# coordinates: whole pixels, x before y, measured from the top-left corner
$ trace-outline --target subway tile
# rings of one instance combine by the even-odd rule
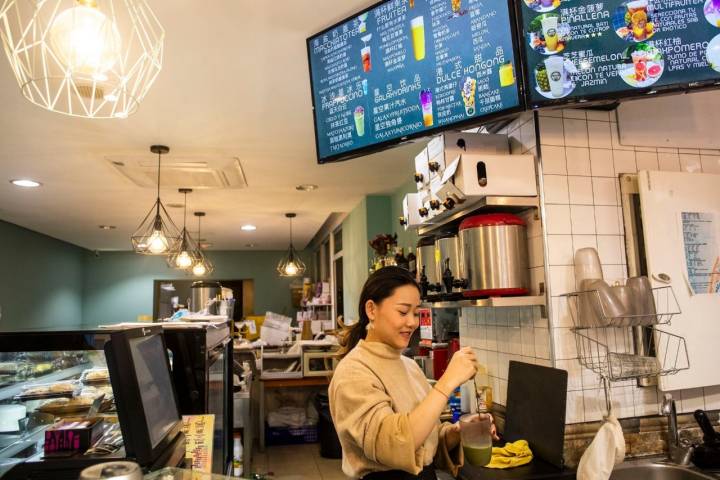
[[[618,124],[614,122],[611,126],[612,148],[614,150],[634,151],[634,145],[627,145],[621,144],[618,131]]]
[[[590,149],[590,159],[592,175],[594,176],[615,177],[615,173],[613,161],[613,151],[606,149]]]
[[[557,328],[569,328],[574,326],[571,314],[569,308],[569,301],[567,297],[554,296],[556,297],[552,297],[552,304],[551,302],[553,319],[552,327]]]
[[[694,149],[680,148],[679,151],[680,154],[689,154],[698,155],[700,154],[700,150],[698,149]]]
[[[593,204],[598,205],[606,205],[617,206],[617,179],[606,177],[594,177],[592,181]]]
[[[500,379],[498,383],[497,394],[498,402],[502,405],[506,405],[507,401],[508,380]]]
[[[589,147],[587,124],[588,123],[584,120],[564,118],[563,121],[565,145],[567,146],[580,147]]]
[[[675,154],[679,153],[679,152],[678,148],[664,147],[657,147],[657,152],[660,153],[675,153]]]
[[[543,178],[545,198],[545,202],[548,204],[569,204],[568,189],[568,177],[564,175],[545,175]]]
[[[487,335],[486,346],[487,351],[498,351],[498,327],[491,325],[487,325],[485,329]]]
[[[623,245],[623,237],[619,235],[599,235],[597,238],[599,256],[602,264],[606,264],[617,265],[622,264],[622,255],[621,253]]]
[[[577,359],[570,359],[566,360],[557,360],[557,368],[564,370],[568,372],[568,391],[581,391],[582,389],[581,367]]]
[[[597,249],[597,235],[573,235],[573,253],[582,248],[588,248],[588,247]]]
[[[549,331],[548,329],[536,328],[535,331],[535,353],[537,358],[543,359],[550,360],[550,342]]]
[[[634,150],[637,152],[647,152],[656,153],[658,148],[654,147],[638,146],[634,146]]]
[[[636,162],[638,171],[644,170],[648,170],[650,171],[659,169],[658,158],[658,154],[654,152],[636,152]]]
[[[539,267],[544,265],[544,256],[543,241],[542,237],[539,236],[528,239],[529,248],[528,251],[528,259],[530,268]]]
[[[661,171],[681,171],[680,164],[679,155],[676,153],[669,153],[663,152],[658,154],[659,167]]]
[[[565,144],[563,126],[563,118],[558,118],[545,117],[539,119],[540,125],[539,124],[540,134],[540,145],[549,145],[564,146]]]
[[[584,409],[584,417],[586,422],[598,421],[603,419],[603,417],[607,414],[606,409],[605,395],[603,389],[584,389],[582,393]]]
[[[592,148],[612,148],[611,130],[611,126],[609,122],[589,121],[588,120],[587,125],[589,140],[589,146]]]
[[[614,387],[612,390],[612,402],[615,415],[619,418],[629,418],[635,415],[633,391],[633,387],[626,387]]]
[[[708,386],[704,387],[705,408],[709,410],[720,410],[720,385],[715,386]]]
[[[509,354],[505,353],[498,353],[498,377],[501,379],[507,380],[509,375]]]
[[[594,207],[590,206],[574,205],[570,205],[572,233],[580,235],[591,234],[596,234],[596,229]]]
[[[533,210],[530,215],[526,216],[522,216],[526,223],[526,229],[528,238],[530,238],[538,236],[542,236],[542,223],[540,219],[535,217],[535,213]]]
[[[601,378],[596,372],[583,366],[581,369],[582,381],[584,390],[590,390],[600,388],[602,387]],[[593,342],[592,347],[588,347],[586,342],[585,346],[580,346],[579,356],[590,356],[592,349],[595,345]]]
[[[545,208],[546,213],[547,233],[550,234],[568,234],[572,233],[571,228],[570,213],[570,209],[569,205],[546,205]]]
[[[535,125],[534,121],[530,121],[521,126],[521,141],[523,146],[523,150],[527,151],[532,148],[536,147],[536,140]]]
[[[603,277],[608,284],[612,284],[616,282],[624,282],[628,275],[627,274],[626,266],[622,265],[602,265]]]
[[[541,295],[546,290],[545,283],[545,276],[544,267],[530,268],[531,295]]]
[[[704,390],[701,388],[684,389],[680,391],[680,399],[679,412],[686,413],[691,413],[698,409],[705,409]]]
[[[618,235],[622,233],[620,229],[618,214],[618,208],[611,206],[597,206],[594,208],[595,212],[595,219],[597,227],[597,233],[604,235]]]
[[[562,113],[564,118],[576,119],[580,119],[585,120],[586,118],[586,114],[584,110],[580,109],[563,109]]]
[[[486,366],[488,375],[493,376],[498,376],[498,354],[496,351],[486,350],[487,360]]]
[[[567,173],[568,175],[591,176],[590,157],[590,151],[588,148],[580,147],[566,147]]]
[[[637,167],[635,159],[635,151],[613,151],[614,165],[615,174],[619,175],[622,173],[637,173]]]
[[[633,390],[633,394],[635,406],[635,415],[640,416],[649,416],[658,415],[659,411],[658,393],[656,387],[637,387]]]
[[[577,359],[578,355],[574,333],[567,327],[561,327],[559,328],[554,328],[553,332],[555,340],[555,359],[560,360],[566,360]]]
[[[478,327],[475,337],[475,341],[478,348],[487,349],[487,328],[483,326],[484,327]]]
[[[509,329],[505,326],[501,327],[497,327],[497,351],[501,353],[505,353],[509,352]]]
[[[509,352],[514,355],[522,355],[522,338],[521,329],[518,325],[518,327],[508,327],[508,340]]]
[[[588,109],[585,110],[588,120],[610,122],[610,117],[609,112],[600,110],[592,110]]]
[[[499,327],[508,327],[507,315],[508,309],[504,308],[493,308],[494,315],[495,319],[495,324]]]
[[[702,172],[702,166],[701,159],[699,155],[688,154],[680,153],[680,160],[681,170],[685,172],[692,173],[698,173]]]
[[[506,308],[507,312],[507,324],[509,328],[520,327],[520,311],[524,309],[521,307],[513,307],[511,308]]]
[[[566,155],[565,147],[559,146],[544,145],[541,147],[542,157],[542,165],[544,175],[550,174],[563,175],[567,174]]]
[[[701,159],[702,169],[703,173],[720,174],[720,156],[715,156],[701,155]]]
[[[710,156],[720,156],[720,150],[714,149],[700,149],[699,151],[701,156],[703,155]]]
[[[542,316],[538,315],[534,317],[534,327],[537,328],[549,329],[549,324],[548,319]]]
[[[585,417],[583,397],[583,392],[579,391],[570,391],[567,393],[566,410],[566,424],[573,424],[585,422]]]
[[[521,138],[518,136],[509,136],[508,141],[509,139],[510,153],[513,155],[518,155],[524,153],[524,148],[522,144]]]
[[[480,348],[476,350],[476,355],[478,363],[486,368],[487,368],[487,362],[488,354],[487,350]],[[487,375],[483,375],[481,376],[485,376]]]
[[[569,195],[570,203],[574,205],[593,205],[593,194],[591,177],[573,176],[568,176],[567,180],[569,191]]]
[[[563,117],[563,113],[561,109],[554,109],[548,108],[546,109],[542,109],[538,112],[540,117],[562,118]]]
[[[617,123],[618,121],[618,109],[612,110],[614,111],[609,112],[610,122],[613,123]]]
[[[524,356],[535,357],[535,344],[534,327],[525,325],[521,327],[521,354]]]
[[[550,292],[554,295],[561,295],[575,291],[575,287],[574,268],[570,266],[549,266],[550,282]]]
[[[549,250],[548,261],[548,265],[573,265],[573,250],[572,235],[548,235],[547,242],[548,240],[548,252]]]

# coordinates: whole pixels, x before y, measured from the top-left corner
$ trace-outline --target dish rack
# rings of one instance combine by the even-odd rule
[[[599,375],[607,387],[607,381],[618,381],[674,374],[690,367],[685,338],[658,329],[656,325],[669,324],[673,316],[680,313],[680,307],[670,285],[652,289],[652,300],[654,307],[639,314],[635,313],[612,316],[608,316],[599,291],[595,290],[565,294],[574,324],[572,330],[575,336],[579,360],[582,365]],[[637,355],[638,351],[645,352],[647,355]]]

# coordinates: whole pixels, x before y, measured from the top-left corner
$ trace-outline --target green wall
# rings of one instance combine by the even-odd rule
[[[101,252],[98,257],[88,252],[85,261],[85,281],[83,315],[84,325],[93,325],[133,321],[141,314],[152,315],[153,303],[153,281],[158,279],[192,278],[166,266],[165,258],[139,255],[132,252]],[[295,317],[295,309],[291,307],[290,284],[293,279],[279,277],[275,269],[277,263],[284,252],[276,251],[212,251],[207,254],[216,267],[210,279],[253,279],[255,292],[254,309],[256,314],[264,314],[267,310]],[[301,257],[307,264],[311,258],[307,252],[301,252]]]
[[[80,325],[82,321],[83,263],[87,251],[81,248],[0,220],[0,304],[2,316],[0,320],[0,330],[12,330],[29,328],[62,327]]]
[[[416,229],[412,228],[406,231],[399,223],[398,219],[403,215],[402,205],[403,199],[407,193],[417,193],[416,182],[411,178],[398,188],[391,196],[391,204],[393,233],[397,234],[398,238],[398,245],[405,249],[406,256],[410,247],[415,248],[418,240]]]
[[[365,197],[347,216],[342,225],[343,259],[343,301],[345,322],[352,323],[358,319],[357,307],[361,290],[369,271],[369,255],[367,221],[367,201]]]

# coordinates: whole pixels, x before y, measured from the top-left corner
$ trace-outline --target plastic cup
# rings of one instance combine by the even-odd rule
[[[583,280],[596,279],[603,279],[603,274],[599,255],[596,249],[591,247],[587,247],[576,250],[574,257],[574,269],[576,281],[579,285]]]
[[[550,85],[551,94],[555,97],[558,98],[562,97],[564,92],[564,80],[565,76],[564,67],[564,61],[563,57],[557,56],[549,57],[544,61]]]
[[[547,51],[553,52],[557,50],[558,42],[558,16],[547,16],[542,18],[541,22],[543,34],[545,38],[546,47]]]
[[[361,137],[364,136],[365,131],[364,116],[364,109],[362,106],[358,106],[354,112],[354,118],[356,130],[357,135]]]
[[[490,462],[492,455],[492,436],[491,434],[492,422],[489,416],[480,416],[480,414],[466,414],[459,418],[460,428],[461,440],[466,461],[475,466],[482,466],[486,465]]]
[[[412,41],[414,53],[414,57],[416,61],[422,61],[425,57],[425,42],[424,19],[421,15],[411,20],[411,27]]]
[[[423,116],[423,123],[425,127],[432,126],[434,122],[432,109],[433,105],[433,100],[432,91],[428,89],[421,91],[420,96],[421,107]]]
[[[371,50],[369,46],[365,46],[365,47],[361,49],[361,56],[363,68],[364,73],[365,72],[370,72],[372,67],[371,64]]]

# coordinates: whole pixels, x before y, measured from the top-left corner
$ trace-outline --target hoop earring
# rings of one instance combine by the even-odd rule
[[[373,328],[374,328],[373,324],[372,322],[368,322],[368,324],[366,326],[366,330],[368,331],[372,329]]]

